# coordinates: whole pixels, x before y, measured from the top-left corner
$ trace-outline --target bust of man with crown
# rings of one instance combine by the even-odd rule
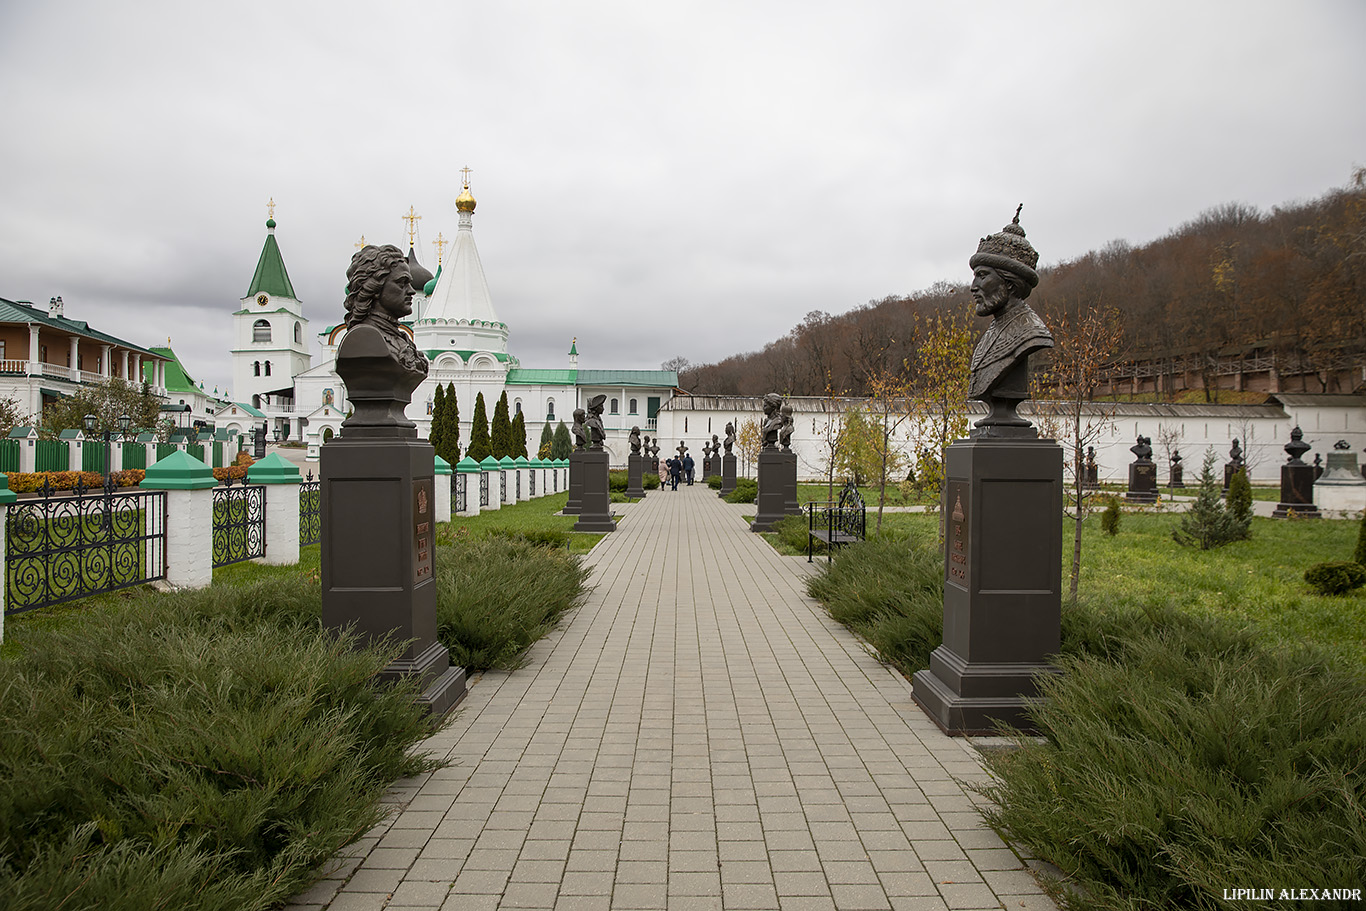
[[[1012,222],[1000,232],[981,239],[976,253],[969,260],[974,273],[970,288],[977,316],[993,316],[993,320],[979,341],[972,355],[968,397],[989,404],[991,413],[973,426],[972,437],[1033,436],[1029,423],[1014,412],[1019,402],[1029,397],[1028,355],[1054,345],[1052,334],[1025,301],[1040,279],[1036,271],[1038,256],[1019,224],[1020,205]]]

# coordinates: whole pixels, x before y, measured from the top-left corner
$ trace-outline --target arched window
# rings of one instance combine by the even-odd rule
[[[514,414],[522,414],[522,404],[520,399],[516,399],[514,403]]]
[[[302,342],[302,330],[301,325],[297,320],[294,326],[294,341],[297,345]]]
[[[613,397],[610,401],[610,413],[615,414],[619,414],[619,400]]]
[[[272,339],[270,323],[266,319],[261,319],[254,322],[252,340],[254,342],[264,342],[269,343]]]
[[[552,398],[548,398],[546,406],[547,417],[547,421],[551,421],[555,420],[555,400]]]
[[[634,398],[629,399],[629,413],[635,415],[633,414],[638,414],[638,400]]]
[[[324,427],[322,434],[322,439],[324,443],[331,441],[334,435],[334,433],[331,427]]]
[[[271,365],[269,361],[264,361],[264,376],[271,376]]]
[[[254,376],[261,376],[261,361],[256,361],[253,365]]]
[[[253,408],[260,409],[261,405],[261,396],[258,394],[254,394],[252,397],[252,402]]]

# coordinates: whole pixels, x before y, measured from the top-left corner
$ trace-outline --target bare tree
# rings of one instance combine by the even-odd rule
[[[664,361],[661,365],[661,370],[682,373],[692,365],[689,359],[683,356],[679,355]]]
[[[1051,361],[1033,375],[1035,406],[1041,430],[1047,435],[1066,442],[1071,451],[1065,459],[1066,470],[1070,476],[1067,504],[1075,521],[1073,556],[1070,578],[1070,593],[1073,600],[1077,598],[1082,546],[1082,524],[1085,518],[1088,492],[1085,485],[1084,455],[1086,447],[1099,438],[1114,417],[1115,405],[1088,407],[1097,388],[1109,380],[1109,365],[1121,343],[1123,326],[1117,311],[1079,302],[1071,308],[1064,302],[1050,313],[1049,326],[1054,338]],[[1042,395],[1051,393],[1052,399],[1040,401]]]

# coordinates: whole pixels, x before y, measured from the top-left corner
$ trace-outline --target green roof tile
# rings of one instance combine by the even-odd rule
[[[245,296],[251,297],[263,292],[267,294],[297,300],[273,232],[268,234],[250,286]]]

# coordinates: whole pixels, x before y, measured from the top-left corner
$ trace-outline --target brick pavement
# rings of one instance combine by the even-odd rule
[[[617,507],[623,520],[590,554],[593,589],[585,604],[533,649],[525,666],[512,673],[487,672],[472,686],[456,720],[425,744],[452,765],[391,789],[392,817],[331,862],[323,879],[289,907],[333,911],[531,909],[582,911],[717,909],[800,911],[876,909],[1055,909],[1021,861],[982,821],[961,781],[981,780],[983,771],[970,744],[943,735],[912,703],[909,682],[883,666],[804,594],[805,558],[779,556],[742,522],[754,507],[724,504],[708,487],[698,485]]]

